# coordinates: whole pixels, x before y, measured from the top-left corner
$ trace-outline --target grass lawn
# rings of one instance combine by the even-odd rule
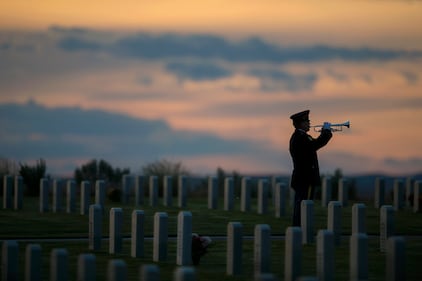
[[[252,236],[256,224],[269,224],[272,235],[283,236],[291,221],[291,207],[287,208],[285,217],[279,218],[273,217],[274,209],[270,205],[268,215],[258,215],[255,207],[248,213],[240,212],[239,202],[236,202],[235,211],[222,211],[223,202],[221,198],[218,210],[208,210],[206,199],[197,198],[188,200],[188,207],[183,209],[176,207],[151,207],[146,205],[134,208],[133,203],[125,205],[107,202],[103,223],[103,237],[108,236],[108,212],[111,207],[119,207],[123,209],[124,221],[123,233],[126,238],[130,236],[132,210],[143,210],[145,214],[145,237],[151,237],[153,230],[153,217],[156,212],[167,212],[169,235],[175,238],[177,231],[177,215],[182,210],[191,212],[193,219],[193,231],[202,235],[226,235],[228,222],[242,222],[244,236]],[[80,215],[78,210],[75,214],[59,213],[40,213],[38,198],[25,197],[22,211],[0,209],[0,240],[12,239],[63,238],[88,238],[88,216]],[[19,241],[20,280],[23,280],[25,249],[28,243],[41,244],[43,256],[43,266],[42,271],[43,279],[48,279],[50,253],[53,248],[66,248],[69,253],[69,280],[76,279],[76,267],[78,255],[84,253],[93,253],[96,257],[97,280],[106,280],[107,263],[113,259],[123,259],[128,267],[128,280],[138,280],[140,266],[144,264],[152,264],[152,240],[145,239],[145,258],[131,258],[130,253],[130,241],[125,239],[122,253],[115,255],[108,254],[108,242],[104,239],[101,251],[89,251],[87,240],[75,241]],[[253,239],[244,239],[243,246],[243,271],[240,276],[232,277],[226,275],[226,242],[223,238],[215,240],[208,254],[201,259],[201,265],[196,268],[197,280],[253,280]],[[410,208],[394,213],[395,234],[405,236],[406,240],[406,280],[421,280],[422,272],[422,213],[413,213]],[[379,234],[379,210],[374,208],[372,202],[364,202],[366,206],[366,222],[367,232],[370,237],[368,257],[369,280],[385,280],[385,254],[379,251],[379,238],[374,236]],[[348,236],[351,230],[351,205],[355,202],[350,202],[349,206],[342,209],[342,245],[335,248],[335,280],[349,280],[349,245]],[[280,280],[284,280],[284,256],[285,242],[283,237],[278,237],[271,242],[271,270]],[[155,263],[160,267],[160,280],[171,280],[176,266],[176,242],[170,238],[168,248],[168,258],[166,262]],[[316,245],[303,245],[302,262],[302,275],[316,276]],[[315,201],[315,230],[326,228],[327,209],[322,207],[319,201]],[[256,202],[252,201],[252,206],[256,206]],[[172,202],[176,206],[176,199]]]

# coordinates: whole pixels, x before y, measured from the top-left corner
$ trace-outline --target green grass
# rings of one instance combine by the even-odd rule
[[[23,210],[0,210],[0,240],[24,238],[88,238],[88,216],[79,215],[79,211],[73,214],[59,213],[40,213],[38,199],[25,197]],[[219,210],[208,210],[206,199],[189,199],[187,210],[192,212],[193,220],[193,231],[203,235],[226,235],[228,222],[242,222],[244,235],[252,236],[256,224],[269,224],[273,235],[284,235],[286,229],[291,223],[291,208],[287,208],[286,216],[275,219],[273,209],[270,205],[268,215],[258,215],[254,207],[251,212],[244,213],[239,211],[239,202],[236,203],[235,211],[222,211],[223,201],[219,201]],[[138,280],[140,265],[152,263],[152,241],[145,240],[145,258],[131,258],[130,253],[130,242],[125,240],[122,253],[115,255],[108,254],[108,242],[103,240],[101,251],[90,251],[86,240],[74,242],[69,241],[59,242],[34,242],[41,245],[43,254],[42,276],[48,280],[50,252],[55,248],[66,248],[69,253],[69,280],[76,279],[76,267],[78,254],[91,253],[96,255],[97,280],[105,280],[107,264],[111,259],[123,259],[128,267],[128,280]],[[243,241],[243,272],[240,276],[232,277],[226,275],[226,244],[224,240],[215,241],[209,253],[203,257],[197,271],[197,280],[253,280],[253,240],[249,239]],[[421,213],[413,213],[409,208],[395,213],[395,234],[406,236],[406,268],[407,280],[420,280],[422,273],[420,262],[422,255],[422,220]],[[123,235],[130,237],[131,213],[136,208],[145,212],[145,236],[151,236],[153,231],[153,217],[156,212],[168,212],[169,236],[177,236],[177,215],[182,209],[175,207],[150,207],[146,205],[135,208],[133,204],[124,205],[107,202],[103,225],[103,236],[108,236],[108,210],[112,207],[119,207],[123,209],[124,221]],[[379,210],[374,208],[372,202],[365,202],[366,206],[366,223],[367,231],[370,236],[369,245],[369,280],[385,280],[385,254],[379,251],[379,239],[373,236],[379,234]],[[343,237],[342,244],[335,251],[335,280],[349,280],[349,245],[347,237]],[[271,270],[280,280],[284,280],[284,255],[285,243],[284,239],[274,239],[271,243]],[[176,266],[176,243],[170,239],[167,261],[156,263],[160,269],[160,280],[171,280]],[[316,276],[316,245],[303,245],[302,275]],[[327,209],[321,207],[319,201],[315,201],[315,230],[326,228]],[[352,201],[349,206],[342,209],[342,234],[348,236],[351,230],[351,207]],[[20,279],[23,280],[25,248],[29,242],[19,241]],[[172,204],[176,205],[175,199]]]

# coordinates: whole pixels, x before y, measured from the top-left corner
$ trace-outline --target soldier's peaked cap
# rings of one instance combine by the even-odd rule
[[[290,120],[291,119],[296,122],[299,121],[305,121],[309,120],[309,114],[310,110],[304,110],[306,111],[302,111],[294,114],[290,116]]]

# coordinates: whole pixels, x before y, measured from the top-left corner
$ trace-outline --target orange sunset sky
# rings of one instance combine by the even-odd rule
[[[220,167],[247,173],[290,173],[291,161],[288,152],[288,141],[293,130],[289,116],[298,111],[310,108],[312,125],[327,121],[338,123],[350,120],[351,128],[335,134],[330,144],[319,152],[321,172],[329,172],[339,167],[346,173],[361,173],[380,172],[392,174],[412,174],[422,170],[422,1],[276,1],[270,0],[248,1],[126,1],[15,1],[0,1],[0,104],[25,104],[30,100],[47,108],[72,107],[117,113],[140,119],[165,121],[172,130],[208,134],[226,141],[247,141],[262,149],[258,151],[220,152],[198,152],[187,154],[170,150],[154,158],[167,158],[182,162],[194,173],[209,173]],[[9,149],[18,136],[6,130],[5,119],[0,124],[6,132],[0,157],[29,162],[43,156],[54,173],[72,173],[71,168],[95,157],[114,157],[107,160],[116,165],[130,166],[134,172],[144,163],[139,160],[100,152],[70,156],[56,155],[18,154]],[[48,137],[34,130],[18,138],[37,136],[38,142]],[[148,42],[148,54],[142,52]],[[72,136],[84,140],[86,136]]]

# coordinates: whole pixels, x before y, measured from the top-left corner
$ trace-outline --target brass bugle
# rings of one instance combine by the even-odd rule
[[[331,131],[334,132],[338,131],[342,131],[342,128],[345,127],[350,128],[350,121],[345,121],[347,122],[335,124],[331,124]],[[323,125],[316,125],[312,126],[309,126],[313,128],[315,132],[321,132]]]

